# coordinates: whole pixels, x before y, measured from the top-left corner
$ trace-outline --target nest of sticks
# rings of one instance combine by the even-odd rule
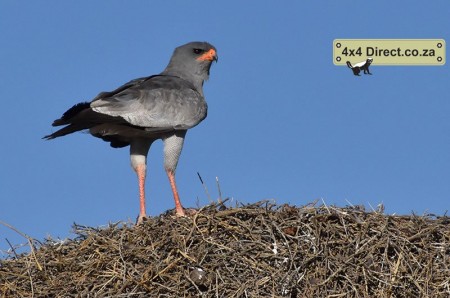
[[[140,226],[122,223],[112,224],[105,228],[94,228],[75,225],[73,230],[77,236],[72,240],[58,241],[48,239],[44,242],[30,241],[31,252],[0,260],[0,297],[450,297],[450,218],[446,216],[400,216],[386,215],[379,211],[366,212],[362,207],[339,207],[309,205],[301,207],[285,205],[280,206],[264,201],[255,204],[229,208],[222,204],[210,205],[200,209],[192,217],[176,218],[171,212],[149,218]]]

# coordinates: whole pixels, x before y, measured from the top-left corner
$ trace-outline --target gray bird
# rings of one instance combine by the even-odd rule
[[[203,82],[208,79],[212,62],[218,59],[215,47],[205,42],[192,42],[176,48],[167,67],[160,74],[142,78],[135,79],[110,92],[103,92],[98,95],[90,102],[78,103],[64,113],[61,118],[54,121],[53,126],[65,126],[57,131],[43,138],[48,140],[63,136],[78,131],[88,129],[92,135],[110,143],[111,147],[116,148],[130,146],[131,166],[137,174],[139,183],[140,205],[138,224],[146,217],[145,196],[146,159],[151,144],[158,139],[162,139],[164,143],[164,166],[170,182],[175,202],[177,216],[186,216],[179,198],[175,180],[175,172],[187,130],[199,124],[207,115],[207,106],[203,92]]]

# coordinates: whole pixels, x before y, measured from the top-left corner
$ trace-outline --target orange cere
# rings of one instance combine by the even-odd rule
[[[216,51],[213,49],[211,49],[205,53],[196,59],[196,60],[203,61],[207,60],[212,61],[216,59]]]

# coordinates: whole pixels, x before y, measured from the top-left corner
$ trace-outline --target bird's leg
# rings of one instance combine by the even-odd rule
[[[164,143],[164,165],[172,190],[174,198],[177,216],[185,216],[185,213],[181,204],[175,181],[175,173],[181,151],[183,147],[184,137],[187,131],[177,131],[176,133],[163,139]]]
[[[177,189],[175,179],[175,174],[170,170],[166,170],[167,175],[169,179],[170,184],[172,189],[173,194],[175,203],[176,213],[177,216],[181,217],[185,216],[185,213],[180,201],[179,195]]]
[[[135,170],[137,174],[138,178],[139,188],[140,210],[139,216],[137,222],[138,224],[142,223],[143,219],[148,215],[146,215],[145,198],[145,187],[146,169],[146,165],[144,164],[140,164],[136,166]]]
[[[145,198],[145,189],[146,167],[146,158],[152,141],[144,139],[138,139],[131,142],[130,147],[130,151],[131,165],[137,175],[138,179],[139,188],[140,210],[139,216],[137,222],[138,224],[142,223],[144,218],[146,217]]]

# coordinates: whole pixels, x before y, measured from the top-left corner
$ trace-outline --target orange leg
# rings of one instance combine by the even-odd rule
[[[140,208],[140,211],[137,223],[139,224],[143,222],[143,220],[147,215],[146,216],[145,197],[145,186],[146,170],[146,166],[145,164],[141,164],[136,167],[136,172],[138,177],[139,187]]]
[[[174,198],[176,210],[176,215],[180,217],[186,216],[185,215],[185,213],[180,201],[179,196],[177,189],[175,180],[175,176],[173,172],[169,170],[166,170],[166,172],[168,176],[172,190]]]

